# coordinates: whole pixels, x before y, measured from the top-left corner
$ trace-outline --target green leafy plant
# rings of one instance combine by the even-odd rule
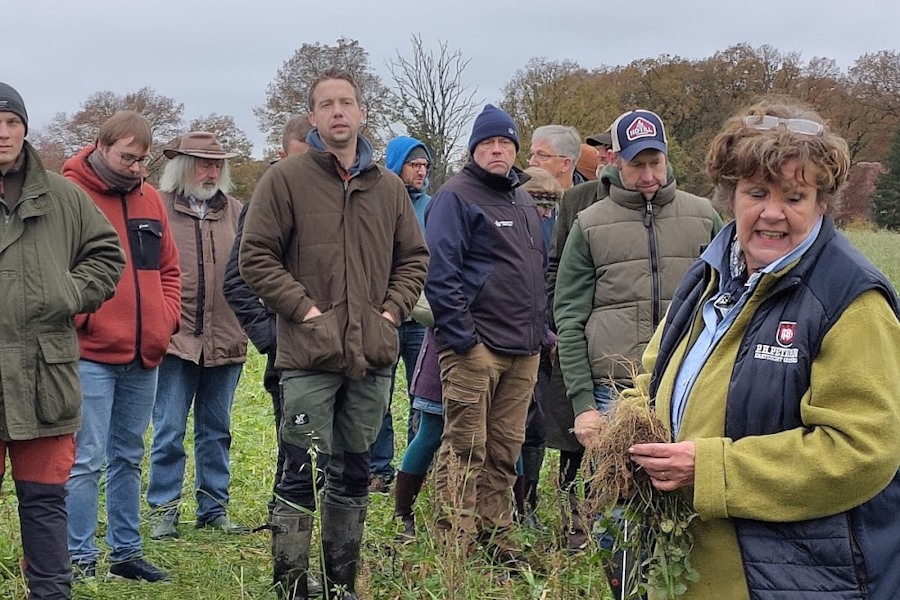
[[[613,411],[600,423],[595,440],[586,452],[583,467],[586,474],[587,504],[590,511],[603,514],[594,533],[609,533],[614,539],[611,555],[620,552],[632,559],[624,561],[626,571],[623,583],[630,598],[642,593],[650,600],[673,600],[686,593],[689,583],[700,579],[690,560],[693,538],[689,526],[696,514],[680,492],[660,492],[654,488],[648,474],[629,458],[628,449],[634,444],[670,441],[667,431],[647,402],[629,399],[617,402]]]

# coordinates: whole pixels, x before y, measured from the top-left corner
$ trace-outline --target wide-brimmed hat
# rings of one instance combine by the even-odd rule
[[[196,131],[187,133],[176,139],[171,148],[168,148],[163,151],[165,156],[170,159],[174,158],[178,155],[186,155],[199,158],[214,159],[227,159],[236,157],[239,154],[232,152],[225,152],[216,135],[209,132]]]

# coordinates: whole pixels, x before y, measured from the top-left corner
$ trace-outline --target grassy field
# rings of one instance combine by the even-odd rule
[[[578,598],[602,599],[605,592],[599,554],[592,550],[572,557],[561,549],[559,515],[554,503],[557,454],[548,450],[539,514],[548,532],[522,531],[521,536],[533,566],[533,573],[510,580],[480,557],[465,562],[436,548],[431,535],[433,512],[430,482],[417,502],[421,538],[415,543],[403,545],[394,542],[393,499],[388,495],[373,495],[363,548],[364,568],[360,578],[361,599],[410,600],[438,599],[459,600],[564,600]],[[97,577],[75,585],[74,599],[117,600],[153,598],[161,600],[273,598],[268,532],[235,537],[193,528],[190,517],[195,507],[192,491],[186,487],[180,540],[155,542],[145,536],[145,555],[174,576],[170,584],[141,584],[105,580],[106,556],[102,557]],[[253,526],[265,523],[276,447],[270,400],[261,385],[263,362],[254,352],[246,366],[236,398],[233,419],[231,514],[234,521]],[[0,599],[20,600],[26,596],[19,564],[21,556],[15,496],[11,482],[7,476],[0,494]],[[900,233],[850,231],[851,240],[890,277],[896,288],[900,283]],[[398,392],[394,399],[395,431],[404,431],[408,404],[404,394]],[[406,440],[397,438],[397,464]],[[192,464],[189,460],[188,487],[193,481]],[[98,533],[102,537],[105,525],[101,521]],[[98,545],[105,551],[105,544],[101,538]]]

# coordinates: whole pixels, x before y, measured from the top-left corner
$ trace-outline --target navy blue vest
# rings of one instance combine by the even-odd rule
[[[900,302],[887,279],[835,229],[832,221],[826,217],[817,239],[795,266],[774,285],[748,325],[736,357],[727,397],[725,436],[735,440],[752,435],[764,435],[801,427],[800,400],[809,387],[812,358],[817,357],[822,340],[850,303],[869,289],[882,291],[896,315],[900,313]],[[808,521],[784,523],[734,519],[750,595],[755,600],[889,600],[900,594],[900,475],[896,475],[886,489],[867,502],[847,512]],[[669,310],[650,387],[651,398],[655,399],[659,383],[677,346],[690,329],[710,281],[711,269],[704,261],[697,261],[681,282]],[[733,222],[723,235],[732,235]]]

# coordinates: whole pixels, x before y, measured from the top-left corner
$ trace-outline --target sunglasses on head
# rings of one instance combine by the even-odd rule
[[[745,126],[761,130],[770,130],[782,126],[794,133],[812,136],[821,136],[824,132],[824,125],[811,120],[798,118],[782,118],[770,115],[748,115],[743,118],[743,122]]]

